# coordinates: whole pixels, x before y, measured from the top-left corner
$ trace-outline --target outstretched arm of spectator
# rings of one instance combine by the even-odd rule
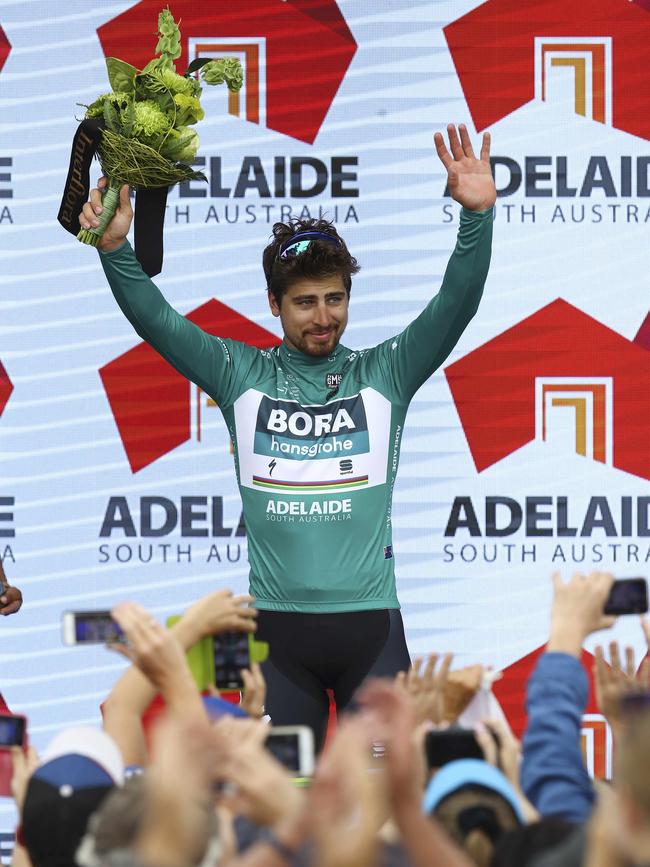
[[[158,623],[152,615],[140,605],[131,602],[118,604],[112,611],[112,615],[123,631],[128,640],[126,644],[115,643],[109,647],[130,659],[151,683],[153,688],[161,693],[171,714],[191,720],[207,721],[207,714],[187,662],[184,652],[175,636]]]
[[[587,636],[593,632],[613,625],[615,618],[603,615],[604,606],[614,579],[610,574],[594,573],[588,576],[574,575],[568,583],[563,583],[559,575],[554,575],[554,598],[552,610],[550,635],[546,651],[540,658],[527,686],[528,727],[523,740],[522,787],[525,794],[542,816],[556,816],[578,823],[586,821],[590,816],[595,798],[592,784],[584,765],[580,744],[581,721],[588,695],[587,675],[580,662],[582,645]]]
[[[120,678],[114,686],[103,706],[103,726],[120,747],[125,765],[144,764],[146,760],[146,745],[141,720],[142,716],[156,695],[156,688],[134,664]],[[233,596],[230,590],[220,590],[209,594],[193,604],[170,630],[185,652],[207,636],[230,630],[252,632],[255,628],[256,609],[245,607],[254,600],[249,596]]]
[[[419,761],[413,736],[416,725],[416,714],[411,702],[405,694],[396,687],[381,681],[372,681],[364,689],[360,697],[361,704],[379,720],[381,739],[385,745],[387,774],[392,811],[412,867],[473,867],[473,863],[448,836],[436,820],[423,814],[421,807],[423,795],[419,770]]]

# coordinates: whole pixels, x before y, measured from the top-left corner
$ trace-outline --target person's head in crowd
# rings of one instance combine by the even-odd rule
[[[650,693],[640,693],[623,699],[623,711],[625,718],[624,735],[617,744],[614,777],[617,796],[613,804],[611,819],[613,832],[622,855],[635,863],[650,863]]]
[[[525,819],[516,792],[504,774],[484,761],[475,759],[462,759],[451,762],[440,769],[431,780],[425,792],[423,803],[423,810],[437,819],[449,834],[465,851],[478,867],[488,867],[498,843],[504,834],[525,824]]]
[[[124,773],[122,759],[117,747],[110,737],[100,730],[91,728],[70,728],[55,737],[43,754],[40,763],[29,779],[22,808],[21,822],[18,838],[27,851],[33,867],[74,867],[76,850],[85,832],[89,818],[100,806],[109,793],[123,783]]]
[[[147,791],[148,780],[146,773],[130,777],[123,786],[112,791],[88,822],[87,831],[77,851],[76,860],[78,867],[101,867],[110,855],[114,862],[119,862],[120,857],[127,858],[132,853],[146,817],[148,808]],[[217,816],[206,803],[206,820],[193,840],[194,852],[189,855],[188,865],[203,865],[213,867],[217,864],[221,851]]]

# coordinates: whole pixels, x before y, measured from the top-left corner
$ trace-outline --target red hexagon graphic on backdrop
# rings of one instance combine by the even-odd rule
[[[147,343],[140,343],[105,365],[99,371],[132,472],[138,472],[189,440],[191,436],[191,395],[192,383],[176,370]],[[231,338],[262,350],[282,343],[278,337],[215,299],[211,299],[186,315],[187,319],[214,336]]]
[[[11,45],[3,30],[0,25],[0,69],[1,71],[10,53],[11,49]]]
[[[548,75],[552,68],[563,66],[573,75],[576,112],[631,134],[650,140],[650,65],[647,58],[650,41],[650,0],[585,0],[575,3],[558,0],[488,0],[443,29],[476,130],[481,131],[531,102],[536,97],[547,99]]]
[[[481,472],[535,439],[547,440],[552,427],[554,413],[571,413],[573,417],[576,453],[650,481],[650,317],[646,319],[632,341],[562,299],[557,299],[447,367],[445,373],[476,468]]]
[[[265,122],[269,128],[310,144],[314,141],[358,47],[335,0],[246,0],[244,4],[198,3],[194,0],[170,0],[168,6],[176,21],[180,21],[182,54],[175,64],[181,73],[195,56],[240,56],[244,70],[243,95],[229,94],[229,112],[259,124]],[[141,69],[154,55],[160,0],[143,0],[111,20],[97,30],[105,55],[117,57]]]
[[[13,390],[13,385],[2,363],[0,361],[0,416],[1,416]]]

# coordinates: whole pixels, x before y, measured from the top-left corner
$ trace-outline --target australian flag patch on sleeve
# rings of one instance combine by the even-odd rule
[[[384,560],[388,560],[393,558],[393,552],[392,545],[389,545],[384,547]]]

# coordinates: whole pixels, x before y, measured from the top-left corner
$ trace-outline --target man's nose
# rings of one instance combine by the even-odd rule
[[[326,304],[324,303],[317,304],[314,309],[314,322],[319,325],[325,327],[329,326],[331,321],[330,312]]]

